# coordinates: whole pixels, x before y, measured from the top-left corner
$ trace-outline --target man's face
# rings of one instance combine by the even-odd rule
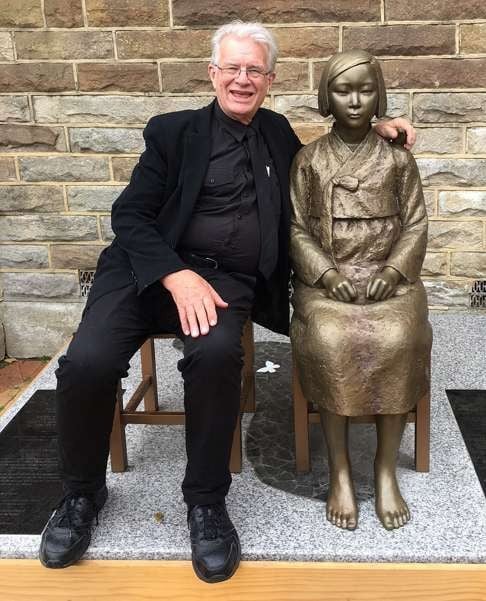
[[[268,69],[268,58],[265,46],[256,42],[250,38],[239,38],[228,35],[221,40],[218,67],[212,64],[208,66],[209,75],[220,106],[227,115],[232,118],[246,124],[250,123],[254,115],[262,104],[274,78],[274,73],[258,75],[257,70],[261,73],[266,73]],[[217,67],[225,69],[231,67],[249,69],[252,75],[248,76],[245,70],[233,74],[221,70]]]

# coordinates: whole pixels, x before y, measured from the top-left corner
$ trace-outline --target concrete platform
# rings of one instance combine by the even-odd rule
[[[374,447],[374,428],[356,424],[351,432],[354,473],[360,510],[359,528],[353,532],[343,532],[325,521],[324,508],[327,476],[323,439],[317,427],[312,434],[313,473],[296,476],[293,470],[288,340],[256,328],[257,370],[269,360],[282,365],[273,373],[257,373],[257,412],[244,418],[246,451],[242,474],[235,476],[228,500],[229,511],[240,534],[244,559],[289,561],[481,563],[486,561],[486,501],[446,397],[445,389],[486,389],[484,342],[486,330],[486,314],[478,312],[431,315],[434,337],[432,375],[431,473],[422,475],[413,470],[413,430],[408,425],[399,457],[399,481],[412,513],[412,522],[398,531],[386,532],[374,515],[371,472]],[[183,428],[178,426],[129,426],[127,442],[130,470],[122,474],[108,474],[109,498],[87,555],[88,559],[190,559],[190,549],[180,488],[185,462]],[[181,352],[170,342],[158,341],[159,391],[166,391],[168,404],[177,404],[182,396],[182,387],[175,364]],[[0,535],[0,558],[36,558],[40,536]],[[0,419],[0,432],[37,389],[55,389],[55,360]],[[132,390],[140,369],[135,356],[131,375],[124,384],[128,391]]]

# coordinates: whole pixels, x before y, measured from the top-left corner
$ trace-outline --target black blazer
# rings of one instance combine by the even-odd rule
[[[214,102],[202,109],[182,111],[156,116],[150,119],[144,131],[146,148],[132,174],[129,184],[114,203],[112,210],[112,228],[115,234],[115,240],[100,256],[89,303],[109,291],[124,286],[129,282],[136,281],[138,293],[168,274],[188,267],[177,254],[177,244],[190,219],[209,164],[211,138],[210,133]],[[273,159],[280,186],[281,210],[279,233],[279,262],[269,281],[258,281],[252,318],[256,322],[279,333],[288,333],[289,310],[288,291],[289,265],[288,254],[290,221],[289,170],[293,157],[302,145],[284,116],[266,109],[259,109],[261,130]]]

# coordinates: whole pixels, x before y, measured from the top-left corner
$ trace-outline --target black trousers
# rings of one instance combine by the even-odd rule
[[[229,305],[228,309],[218,309],[218,322],[206,335],[193,338],[182,334],[175,305],[170,294],[157,282],[137,297],[135,283],[110,292],[90,302],[89,298],[78,330],[66,353],[58,362],[56,404],[61,476],[66,492],[90,492],[104,485],[118,379],[127,375],[130,359],[151,333],[176,332],[184,343],[184,357],[177,363],[184,381],[187,466],[182,488],[185,502],[189,504],[203,504],[221,501],[227,493],[231,482],[229,463],[233,435],[240,405],[241,372],[243,357],[241,338],[243,326],[251,311],[255,279],[249,276],[205,268],[192,268],[208,281]]]

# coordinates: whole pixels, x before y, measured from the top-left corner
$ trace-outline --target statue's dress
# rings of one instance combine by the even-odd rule
[[[432,334],[428,318],[426,293],[419,276],[425,253],[427,238],[427,217],[419,173],[412,155],[405,149],[391,145],[372,130],[354,151],[349,149],[334,130],[301,150],[295,158],[291,175],[291,190],[293,210],[291,237],[291,257],[295,274],[291,331],[292,345],[306,399],[334,413],[347,416],[404,413],[413,408],[428,388]],[[384,266],[392,266],[403,275],[394,296],[378,303],[366,299],[366,287],[371,277]],[[320,278],[329,268],[334,268],[350,279],[358,292],[358,299],[350,304],[329,298]]]

